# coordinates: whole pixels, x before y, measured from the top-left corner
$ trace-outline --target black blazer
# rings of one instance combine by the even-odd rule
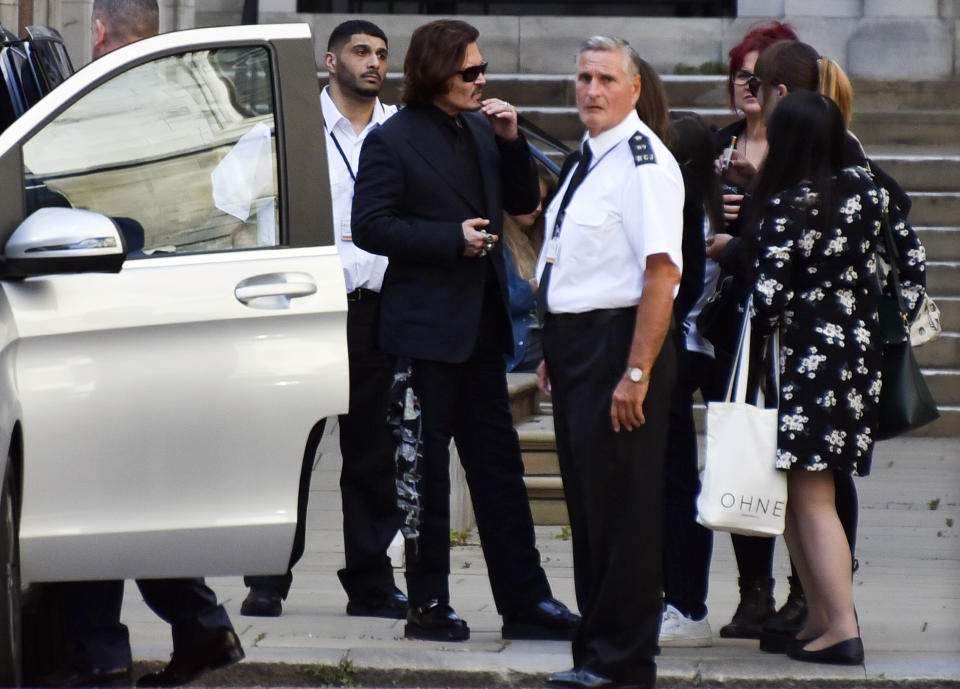
[[[451,160],[447,141],[434,115],[424,108],[405,107],[366,137],[361,153],[352,208],[352,237],[359,248],[389,257],[380,299],[379,343],[382,350],[395,355],[459,364],[469,358],[477,338],[490,262],[498,284],[503,314],[503,351],[510,354],[514,346],[509,323],[508,290],[501,241],[487,258],[463,258],[462,221],[479,216],[490,221],[485,231],[502,236],[502,212],[521,214],[533,211],[539,202],[539,185],[535,165],[523,138],[509,143],[496,138],[485,116],[479,113],[463,113],[463,119],[474,141],[483,185],[484,207],[478,209],[462,187],[461,177]]]

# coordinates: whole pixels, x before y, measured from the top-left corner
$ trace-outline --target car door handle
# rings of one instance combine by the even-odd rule
[[[317,292],[317,284],[309,274],[298,272],[289,272],[258,275],[246,279],[237,284],[235,291],[235,296],[240,302],[255,308],[288,308],[291,299],[308,296]]]

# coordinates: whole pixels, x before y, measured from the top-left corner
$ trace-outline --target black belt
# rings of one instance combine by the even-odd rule
[[[379,292],[365,288],[358,288],[346,294],[347,302],[351,302],[374,299],[379,297]]]
[[[636,306],[606,309],[598,309],[577,313],[547,313],[545,317],[545,326],[550,327],[589,327],[604,324],[618,317],[636,313]]]

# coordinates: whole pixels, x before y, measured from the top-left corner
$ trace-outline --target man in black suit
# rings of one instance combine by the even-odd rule
[[[532,211],[539,201],[538,177],[526,145],[518,130],[516,110],[506,102],[481,97],[486,66],[477,44],[478,30],[459,20],[439,20],[420,27],[413,34],[404,65],[403,109],[366,137],[354,193],[352,232],[357,247],[390,258],[380,296],[379,343],[382,350],[413,366],[412,387],[420,402],[423,448],[418,493],[421,507],[418,539],[408,542],[406,576],[409,606],[405,636],[436,640],[469,639],[469,629],[449,605],[449,441],[454,437],[466,474],[496,605],[504,619],[503,638],[570,638],[579,618],[553,598],[536,550],[519,446],[509,409],[504,354],[512,350],[504,260],[499,246],[502,212],[520,214]]]

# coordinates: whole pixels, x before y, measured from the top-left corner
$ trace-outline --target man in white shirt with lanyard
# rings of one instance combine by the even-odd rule
[[[403,519],[397,506],[394,456],[395,444],[386,421],[389,389],[394,369],[393,359],[380,351],[376,342],[379,295],[388,258],[363,251],[353,244],[350,230],[354,183],[362,145],[366,135],[398,110],[381,103],[378,97],[387,73],[387,39],[381,28],[366,20],[349,20],[337,26],[330,35],[324,60],[331,80],[320,94],[326,141],[336,243],[344,270],[348,303],[347,331],[350,373],[350,413],[340,416],[340,443],[343,462],[340,481],[346,566],[337,573],[348,596],[347,614],[403,619],[407,612],[407,598],[395,585],[392,567],[386,552]],[[279,616],[292,581],[291,568],[303,553],[306,502],[313,457],[306,459],[301,484],[300,517],[289,570],[285,575],[244,578],[251,590],[242,607],[242,615]]]
[[[546,241],[538,264],[538,311],[543,315],[545,363],[540,367],[540,387],[552,396],[558,453],[572,530],[575,583],[582,620],[573,642],[573,669],[549,676],[548,684],[561,687],[614,689],[655,686],[655,657],[662,604],[661,547],[662,470],[669,404],[676,368],[674,347],[662,346],[671,326],[672,305],[682,270],[681,247],[684,189],[679,167],[666,147],[638,117],[635,108],[640,93],[639,56],[623,39],[592,37],[581,45],[576,78],[578,112],[588,131],[577,167],[566,179],[546,211]]]

